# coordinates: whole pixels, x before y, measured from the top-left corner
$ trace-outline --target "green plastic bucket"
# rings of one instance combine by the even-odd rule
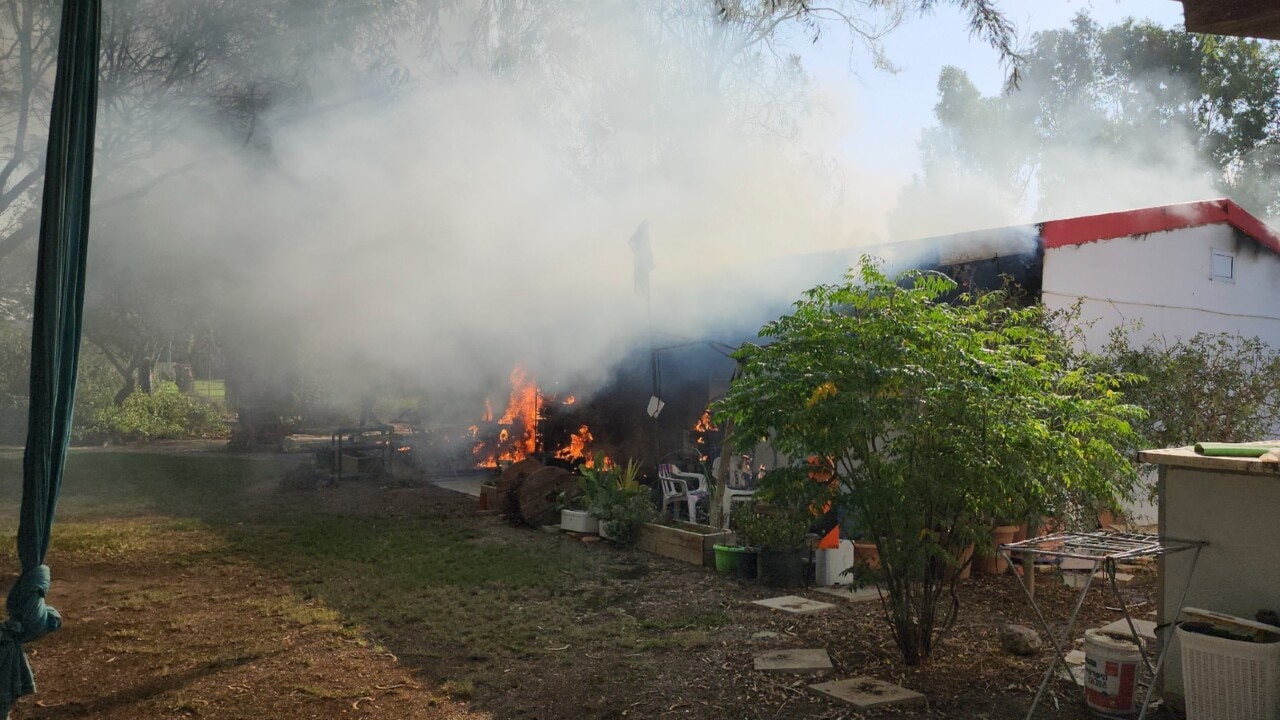
[[[740,556],[744,548],[717,544],[713,546],[715,554],[716,571],[725,573],[738,571],[739,566]]]

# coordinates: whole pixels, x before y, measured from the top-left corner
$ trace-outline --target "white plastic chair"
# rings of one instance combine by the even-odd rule
[[[672,464],[665,463],[658,466],[658,473],[662,494],[662,513],[667,514],[669,505],[687,504],[689,522],[695,522],[697,517],[696,509],[699,501],[708,497],[705,475],[680,471]]]
[[[755,492],[755,488],[749,486],[752,480],[749,460],[744,467],[737,464],[730,466],[724,494],[721,501],[726,526],[729,520],[734,502],[745,502],[753,499]],[[713,461],[713,475],[719,472],[720,457]]]

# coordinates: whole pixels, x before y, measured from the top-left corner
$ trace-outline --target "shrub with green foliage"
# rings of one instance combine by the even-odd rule
[[[28,405],[30,334],[29,329],[0,323],[0,443],[23,445],[26,437]],[[98,411],[112,404],[118,376],[98,350],[86,343],[81,348],[72,432],[73,442],[83,442],[94,434],[95,417]]]
[[[807,509],[787,509],[754,504],[736,511],[731,516],[732,527],[737,534],[739,542],[745,546],[773,550],[792,550],[801,547],[804,543],[812,518]]]
[[[9,324],[0,321],[0,443],[19,444],[24,443],[27,421],[30,335]]]
[[[195,438],[221,436],[227,434],[227,428],[216,406],[201,399],[180,393],[175,384],[166,382],[158,385],[151,394],[135,390],[120,407],[110,403],[96,412],[93,424],[88,433],[107,439],[122,441]]]
[[[1138,347],[1131,341],[1133,327],[1114,330],[1100,357],[1108,369],[1145,376],[1147,384],[1131,393],[1131,401],[1147,410],[1149,416],[1137,428],[1147,443],[1156,447],[1182,446],[1201,441],[1241,442],[1265,439],[1280,429],[1280,354],[1259,339],[1227,333],[1198,333],[1189,339],[1172,342],[1153,339]]]
[[[771,343],[740,349],[741,374],[717,409],[718,418],[735,422],[735,436],[751,444],[764,437],[792,463],[765,475],[761,495],[790,507],[821,507],[828,501],[857,517],[878,548],[887,596],[883,607],[906,663],[923,663],[957,617],[958,601],[954,589],[964,550],[978,539],[988,540],[991,521],[1112,504],[1127,494],[1137,475],[1126,454],[1136,440],[1131,424],[1143,411],[1124,402],[1119,389],[1136,378],[1102,372],[1081,365],[1068,340],[1051,330],[1040,307],[1016,308],[1003,293],[956,295],[957,283],[937,273],[910,272],[894,280],[867,257],[840,285],[819,286],[805,293],[791,314],[765,325],[759,334]]]
[[[656,513],[646,487],[639,482],[640,466],[633,460],[628,460],[625,465],[610,465],[606,463],[603,455],[597,454],[590,469],[584,464],[578,467],[584,479],[583,486],[586,509],[600,520],[606,534],[618,542],[627,545],[636,543],[641,525],[654,519]]]

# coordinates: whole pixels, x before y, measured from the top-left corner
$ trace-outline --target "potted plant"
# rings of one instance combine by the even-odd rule
[[[586,534],[597,534],[599,530],[599,519],[587,510],[582,493],[576,493],[567,497],[563,492],[559,504],[561,519],[560,526],[563,531]]]
[[[605,482],[604,474],[597,469],[602,464],[600,459],[589,468],[584,465],[579,468],[580,475],[576,492],[560,494],[557,504],[561,512],[561,529],[567,531],[588,534],[595,534],[599,532],[599,518],[590,511],[591,506],[599,504]]]
[[[805,545],[806,533],[810,524],[810,517],[802,510],[758,507],[752,511],[742,512],[734,516],[734,520],[747,545],[756,549],[758,564],[758,575],[761,582],[772,587],[795,587],[803,584],[805,572],[804,558],[801,550]]]
[[[1005,573],[1008,568],[1008,562],[1000,552],[999,547],[1014,542],[1019,528],[1019,513],[1012,511],[1003,511],[991,521],[990,542],[982,548],[974,562],[977,571],[984,574],[999,575]]]
[[[640,466],[634,460],[630,460],[624,465],[614,465],[604,468],[603,458],[597,458],[595,464],[598,487],[594,488],[594,496],[587,501],[587,509],[599,519],[601,536],[622,544],[634,544],[639,533],[640,527],[654,517],[655,509],[649,497],[648,488],[639,483]]]

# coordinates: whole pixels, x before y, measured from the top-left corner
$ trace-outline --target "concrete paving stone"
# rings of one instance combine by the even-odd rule
[[[771,631],[760,631],[753,634],[751,638],[753,642],[758,642],[771,640],[775,640],[781,637],[779,633]]]
[[[1060,569],[1065,570],[1090,570],[1094,569],[1096,564],[1094,561],[1076,558],[1062,558],[1059,564]]]
[[[880,595],[876,586],[869,586],[855,589],[850,586],[845,586],[837,587],[828,587],[814,588],[816,592],[853,602],[859,602],[871,600],[880,600]]]
[[[754,667],[755,671],[801,673],[813,673],[826,671],[832,669],[832,664],[826,649],[790,649],[788,650],[777,650],[759,654],[754,657]]]
[[[753,604],[794,614],[810,614],[825,611],[836,607],[834,605],[797,596],[782,596],[761,600],[753,601]]]
[[[1065,572],[1061,575],[1065,586],[1078,589],[1084,587],[1087,580],[1087,573],[1075,572]]]
[[[1086,656],[1084,650],[1076,649],[1067,653],[1064,658],[1068,665],[1083,665],[1086,660]]]
[[[441,488],[478,498],[481,493],[481,476],[476,477],[453,479],[436,479],[430,481]]]
[[[870,677],[860,677],[817,684],[808,686],[813,690],[827,696],[853,705],[859,709],[868,709],[885,705],[917,701],[924,699],[922,694]]]
[[[1116,574],[1116,579],[1117,583],[1126,583],[1131,581],[1134,576],[1129,573],[1117,571]],[[1106,572],[1101,570],[1093,574],[1096,579],[1103,580],[1107,580]]]
[[[1085,686],[1085,679],[1086,669],[1083,663],[1079,665],[1071,665],[1069,671],[1062,669],[1059,665],[1058,676],[1062,679],[1072,682],[1081,687]]]
[[[1127,623],[1123,617],[1097,629],[1105,633],[1131,637],[1131,633]],[[1146,640],[1154,642],[1156,623],[1150,620],[1134,619],[1134,625],[1137,630],[1140,637]]]

